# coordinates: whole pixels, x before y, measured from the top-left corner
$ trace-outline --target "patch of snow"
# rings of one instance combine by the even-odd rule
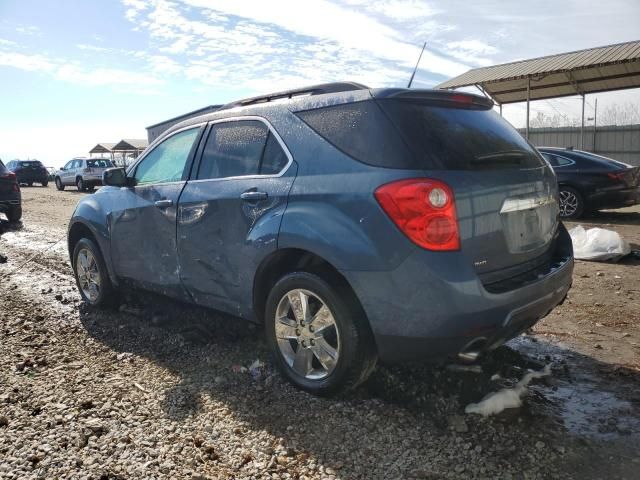
[[[525,374],[523,378],[512,388],[506,388],[488,395],[484,399],[477,403],[470,403],[465,409],[465,413],[469,414],[473,413],[485,416],[495,415],[508,408],[519,408],[522,404],[522,397],[526,394],[528,385],[532,379],[551,375],[551,365],[547,364],[542,371],[531,371]]]

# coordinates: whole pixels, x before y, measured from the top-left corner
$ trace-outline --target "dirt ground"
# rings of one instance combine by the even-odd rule
[[[576,262],[573,286],[566,301],[526,335],[520,336],[482,361],[479,371],[448,366],[411,365],[379,368],[364,386],[342,398],[320,399],[294,389],[274,372],[259,329],[235,319],[138,292],[130,292],[119,311],[86,311],[76,291],[66,251],[66,225],[81,194],[72,189],[60,193],[52,186],[23,188],[23,224],[12,228],[3,220],[0,224],[0,251],[8,260],[0,266],[0,479],[45,478],[329,478],[515,478],[639,478],[640,464],[640,260],[629,258],[616,264]],[[523,406],[489,418],[464,414],[465,406],[498,389],[512,386],[528,368],[537,369],[551,363],[552,376],[532,383]],[[640,250],[640,207],[598,214],[579,223],[586,227],[598,226],[615,230]],[[263,363],[251,372],[244,371],[257,359]]]

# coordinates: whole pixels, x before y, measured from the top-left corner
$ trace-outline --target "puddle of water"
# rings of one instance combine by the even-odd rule
[[[551,414],[559,417],[567,431],[577,435],[593,437],[607,440],[631,434],[636,435],[640,434],[640,418],[636,413],[631,402],[624,400],[624,389],[628,388],[626,383],[619,383],[593,374],[594,367],[600,363],[596,360],[582,355],[565,347],[564,345],[533,339],[527,336],[520,336],[511,343],[517,350],[525,355],[552,363],[557,367],[565,366],[570,367],[572,373],[558,374],[554,375],[551,381],[553,389],[545,388],[539,391],[544,399],[543,404],[535,406],[544,410],[551,410]],[[588,367],[589,362],[594,365]]]
[[[565,427],[571,433],[605,439],[612,439],[623,435],[636,434],[640,433],[640,419],[633,415],[633,408],[630,403],[617,397],[613,392],[598,390],[596,384],[582,383],[572,385],[559,385],[555,391],[546,393],[546,398],[556,405]]]

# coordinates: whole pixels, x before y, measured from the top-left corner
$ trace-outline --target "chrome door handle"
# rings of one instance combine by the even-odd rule
[[[173,205],[173,201],[170,199],[162,199],[164,200],[159,200],[154,202],[154,205],[159,208],[165,208],[170,207]]]
[[[240,198],[245,201],[252,202],[257,201],[264,200],[268,198],[268,194],[266,192],[252,191],[248,191],[241,194]]]

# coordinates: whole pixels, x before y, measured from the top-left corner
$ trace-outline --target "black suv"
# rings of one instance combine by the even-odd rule
[[[41,162],[36,160],[29,160],[25,161],[19,160],[14,160],[7,163],[6,168],[11,171],[16,175],[19,184],[26,184],[31,187],[35,183],[39,183],[44,187],[48,186],[49,177],[49,173]]]
[[[22,215],[21,200],[21,194],[17,179],[15,174],[7,169],[0,159],[0,212],[4,212],[10,222],[15,222],[19,221]]]

